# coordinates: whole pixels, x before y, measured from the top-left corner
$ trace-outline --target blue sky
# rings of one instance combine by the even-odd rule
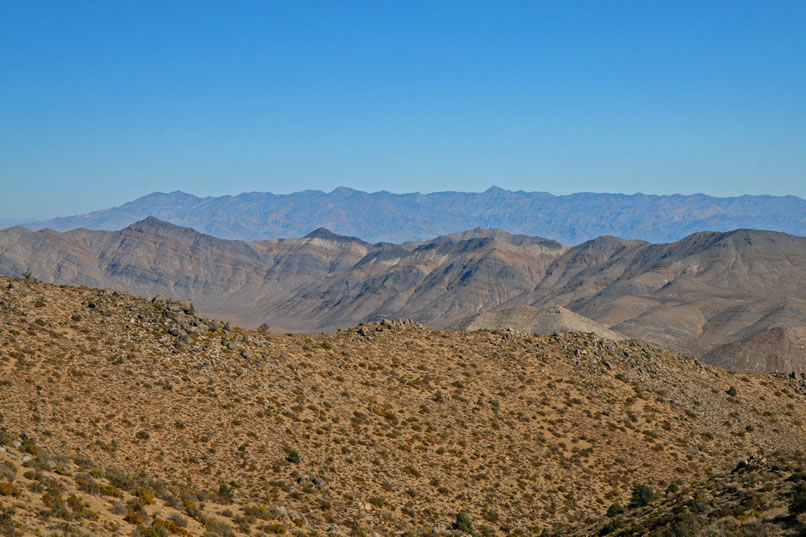
[[[72,214],[119,204],[153,191],[182,190],[201,195],[233,194],[246,191],[330,190],[340,185],[371,191],[483,190],[494,184],[504,188],[567,193],[579,191],[613,192],[806,195],[806,1],[543,2],[398,1],[246,1],[82,2],[0,1],[0,219]]]

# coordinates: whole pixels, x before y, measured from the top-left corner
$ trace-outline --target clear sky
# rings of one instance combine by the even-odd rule
[[[567,193],[579,191],[735,195],[757,193],[806,195],[806,1],[494,1],[178,1],[0,1],[0,220],[73,214],[116,205],[154,191],[181,190],[200,195],[234,194],[246,191],[330,190],[340,185],[371,191],[483,190],[493,184],[504,188]]]

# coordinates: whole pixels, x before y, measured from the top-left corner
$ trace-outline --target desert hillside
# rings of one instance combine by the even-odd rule
[[[27,273],[43,281],[115,289],[141,296],[161,295],[192,300],[200,312],[253,329],[267,323],[273,333],[331,331],[385,318],[409,318],[434,328],[446,328],[475,315],[524,308],[563,307],[612,331],[695,356],[732,370],[806,372],[806,313],[806,238],[766,231],[698,232],[674,243],[656,244],[604,236],[570,248],[546,239],[481,228],[418,242],[372,244],[319,229],[301,238],[248,242],[224,240],[149,218],[116,232],[77,230],[61,233],[50,230],[35,232],[19,227],[0,232],[0,274],[19,277]]]
[[[339,533],[347,535],[449,533],[460,512],[484,535],[537,534],[604,514],[613,502],[628,503],[633,487],[643,484],[659,490],[685,486],[731,470],[741,458],[800,450],[806,430],[806,384],[786,376],[736,374],[633,340],[615,342],[579,332],[543,337],[489,331],[467,332],[434,330],[403,320],[368,323],[335,333],[315,335],[277,335],[245,330],[196,315],[190,303],[138,298],[111,291],[0,278],[0,413],[5,471],[0,476],[2,515],[13,527],[100,535],[152,531],[222,535],[292,533],[298,537]]]

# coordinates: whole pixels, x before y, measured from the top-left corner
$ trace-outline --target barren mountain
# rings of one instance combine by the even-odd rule
[[[806,383],[782,375],[736,374],[634,340],[617,342],[577,333],[543,337],[484,331],[439,331],[401,320],[370,323],[336,333],[317,335],[274,335],[243,330],[197,315],[189,302],[137,298],[109,291],[0,278],[0,527],[5,534],[120,535],[325,535],[454,535],[475,532],[485,536],[536,535],[603,515],[615,501],[626,506],[636,485],[663,491],[673,484],[683,489],[733,469],[740,458],[800,449],[806,430]]]
[[[577,244],[605,234],[657,242],[674,241],[704,229],[724,231],[740,228],[766,229],[806,236],[806,200],[795,197],[751,196],[720,198],[702,195],[632,195],[585,193],[557,196],[541,192],[509,191],[494,187],[482,193],[451,192],[396,194],[385,192],[368,193],[342,187],[328,193],[309,190],[286,195],[254,192],[231,196],[201,198],[181,192],[151,194],[120,206],[83,215],[55,219],[27,226],[32,229],[50,228],[63,231],[79,228],[118,230],[150,216],[221,238],[247,240],[302,236],[321,226],[343,235],[356,236],[371,242],[397,242],[420,240],[477,227],[498,228],[514,233],[548,237],[566,244]]]
[[[480,313],[460,320],[453,324],[451,328],[466,330],[510,330],[536,335],[551,335],[558,332],[570,332],[593,333],[599,337],[616,341],[623,340],[624,336],[606,328],[593,320],[583,317],[560,306],[554,306],[546,308],[530,308],[526,307],[506,309],[498,311]]]
[[[770,370],[782,367],[799,372],[806,371],[806,356],[799,352],[799,330],[806,325],[806,239],[775,232],[738,230],[726,233],[702,232],[670,244],[653,244],[604,236],[571,248],[550,240],[479,228],[422,242],[372,244],[319,229],[300,239],[275,239],[256,242],[226,241],[149,218],[118,232],[79,230],[62,233],[49,230],[34,232],[19,227],[0,233],[0,273],[17,277],[27,271],[43,281],[114,288],[143,296],[160,294],[193,300],[200,311],[252,328],[267,322],[275,332],[332,330],[387,317],[407,317],[434,327],[446,327],[470,315],[513,308],[562,306],[616,332],[711,359],[732,367],[754,370]],[[769,337],[754,347],[761,353],[749,362],[743,359],[740,342],[776,328],[784,329],[785,340]]]
[[[746,338],[740,339],[716,348],[708,352],[704,357],[709,362],[719,366],[735,370],[756,371],[802,371],[804,367],[804,356],[806,356],[806,325],[795,327],[776,327],[755,332]]]

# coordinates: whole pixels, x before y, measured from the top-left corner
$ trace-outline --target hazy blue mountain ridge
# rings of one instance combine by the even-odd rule
[[[290,194],[244,193],[236,196],[200,197],[181,192],[153,193],[118,207],[26,225],[31,230],[49,228],[59,231],[81,228],[104,230],[118,230],[150,216],[221,238],[247,240],[303,236],[322,226],[340,235],[355,236],[372,243],[418,241],[478,227],[495,228],[514,233],[550,238],[565,244],[577,244],[604,235],[658,242],[676,241],[697,231],[727,231],[739,228],[766,229],[806,237],[806,200],[793,196],[747,196],[724,198],[701,195],[665,195],[580,193],[560,196],[542,192],[509,191],[493,187],[482,193],[450,192],[396,194],[387,192],[368,193],[342,187],[330,192],[308,190]]]

